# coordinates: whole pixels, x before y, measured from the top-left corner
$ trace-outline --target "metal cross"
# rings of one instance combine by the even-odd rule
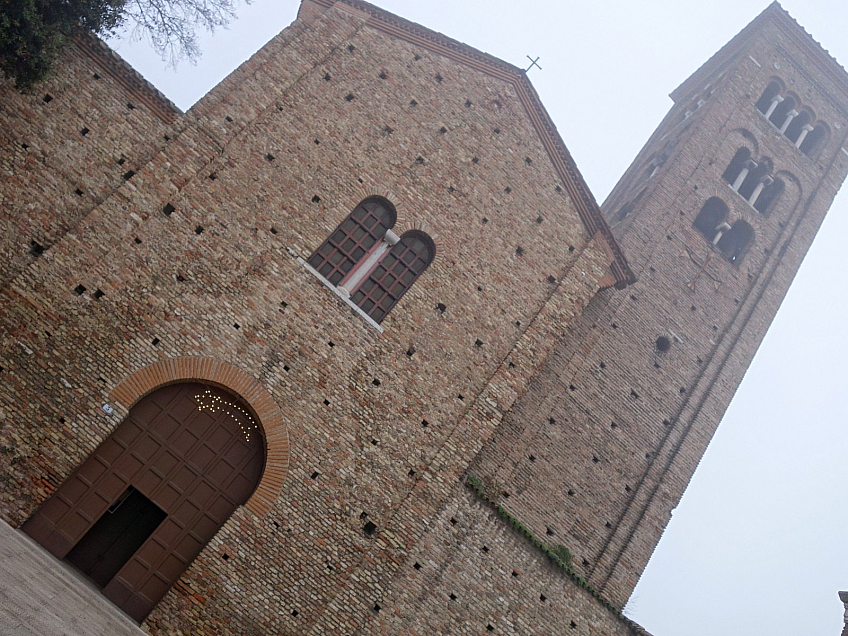
[[[541,58],[537,56],[536,60],[532,59],[528,54],[527,56],[527,60],[528,58],[531,62],[530,66],[526,69],[525,68],[525,73],[526,73],[534,67],[534,66],[542,70],[542,67],[537,64],[537,61]]]

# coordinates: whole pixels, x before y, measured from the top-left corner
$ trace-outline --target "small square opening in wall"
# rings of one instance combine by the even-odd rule
[[[136,108],[134,104],[130,103],[127,103],[127,107],[129,110],[133,110]]]
[[[435,308],[443,314],[445,313],[446,309],[447,308],[445,304],[441,303],[438,303]]]
[[[126,180],[130,180],[136,174],[134,170],[130,170],[125,173],[124,172],[123,179]]]
[[[105,294],[102,290],[98,289],[92,294],[93,298],[98,299],[102,298]]]
[[[233,122],[233,118],[230,116],[226,116],[225,119],[228,123],[232,123]]]
[[[544,223],[543,222],[543,218],[541,215],[537,217],[536,222],[538,224]]]
[[[458,396],[457,396],[459,400],[464,401],[464,396],[462,394],[458,394]]]
[[[439,74],[436,74],[435,79],[436,81],[440,83],[442,82],[444,78]]]
[[[412,477],[416,474],[414,470],[412,469],[411,468],[408,472],[408,476]]]
[[[419,570],[420,570],[422,566],[417,562],[415,562],[413,566],[414,569]]]
[[[499,128],[495,128],[493,131],[494,133],[499,135],[501,132],[501,130]]]
[[[332,348],[335,346],[334,342],[332,341],[328,341],[328,346]]]
[[[320,475],[321,474],[317,471],[316,471],[312,473],[310,477],[312,480],[316,480]]]
[[[208,175],[208,179],[213,181],[217,179],[218,177],[217,173],[215,172],[213,172]]]
[[[475,342],[475,346],[479,348],[480,347],[482,347],[484,343],[480,339],[476,339]]]
[[[536,459],[535,455],[532,455],[532,454],[528,456],[529,461],[531,462],[535,462],[536,460]]]
[[[81,284],[74,288],[74,292],[78,295],[82,295],[86,290],[86,288]]]
[[[546,529],[546,533],[548,536],[552,536],[555,534],[553,530],[549,527],[547,528]]]
[[[557,185],[555,188],[555,190],[557,193],[561,193],[562,191],[562,190],[561,186]]]
[[[386,72],[387,71],[381,71],[379,75],[378,76],[380,79],[385,80],[387,79],[388,75]]]
[[[493,632],[495,628],[490,624],[487,624],[486,628],[488,632]]]
[[[512,577],[519,577],[519,573],[515,570],[513,570],[512,573]]]
[[[449,596],[450,600],[454,601],[457,600],[457,596],[453,593],[452,592]]]
[[[84,192],[79,188],[78,187],[75,191],[75,195],[76,194],[79,196],[83,196]]]
[[[349,52],[353,52],[355,50],[355,46],[353,44],[349,44],[347,48]]]
[[[449,521],[451,525],[455,525],[457,524],[457,520],[456,519],[452,517]]]
[[[413,107],[417,106],[418,103],[417,102],[415,99],[412,99],[409,103],[409,105]]]
[[[485,545],[481,547],[482,551],[482,552],[487,553],[489,552],[489,548]]]
[[[553,275],[549,275],[547,278],[547,282],[551,284],[555,284],[557,282],[555,277]]]
[[[539,596],[541,602],[545,602],[547,599],[546,595],[542,593],[541,595],[540,593],[540,598]]]
[[[363,526],[363,531],[367,536],[371,536],[375,533],[377,529],[376,525],[373,522],[369,521]]]
[[[275,156],[273,154],[269,153],[267,154],[266,155],[266,160],[270,162],[274,161],[275,160]]]
[[[520,246],[518,247],[517,247],[515,251],[516,255],[521,256],[524,254],[524,249]]]
[[[166,216],[170,216],[175,210],[175,208],[170,202],[163,207],[163,212]]]
[[[473,104],[470,100],[466,100],[465,105],[466,108],[471,108]]]
[[[507,186],[504,190],[504,191],[506,194],[510,194],[511,192],[511,187]]]
[[[225,552],[222,556],[222,558],[224,561],[228,561],[230,558],[228,554],[226,553]]]
[[[406,354],[408,357],[412,357],[416,352],[416,350],[414,346],[410,346],[407,351]]]
[[[442,126],[439,131],[441,134],[445,134],[447,131],[446,127]]]
[[[90,131],[89,129],[84,127],[84,128],[81,129],[80,134],[83,136],[87,136],[87,135]]]
[[[355,98],[353,94],[351,93],[350,93],[346,95],[345,100],[349,102],[353,101]]]
[[[197,225],[195,229],[195,233],[198,235],[202,234],[204,232],[204,228],[200,225]]]
[[[293,617],[297,617],[299,614],[298,610],[294,609],[296,610],[292,610],[291,614]]]
[[[429,426],[429,422],[425,419],[422,419],[421,423],[422,427],[426,428],[427,427]]]
[[[324,81],[325,81],[329,82],[332,78],[330,74],[329,73],[325,73],[325,74],[323,77]]]
[[[570,626],[573,630],[574,629],[577,627],[577,624],[573,621],[570,622]]]
[[[43,98],[43,102],[47,103],[51,102],[54,98],[49,94],[45,94]]]
[[[274,227],[272,226],[269,231],[272,235],[276,235],[278,234],[278,230]]]
[[[373,611],[376,613],[379,613],[381,609],[381,607],[379,604],[375,603],[373,607]]]
[[[573,496],[575,495],[575,491],[573,489],[569,489],[567,492],[567,493],[569,496]]]
[[[323,403],[325,406],[329,406],[330,405],[330,401],[328,399],[324,399],[323,402]]]
[[[291,369],[290,368],[288,365],[284,365],[283,368],[284,371],[287,372]]]
[[[234,323],[233,326],[236,329],[240,329],[240,324],[236,323]]]
[[[153,338],[151,342],[152,346],[156,346],[161,342],[159,338]]]
[[[372,385],[375,386],[380,386],[381,384],[380,380],[376,378],[375,377],[372,381]]]
[[[116,163],[122,166],[126,161],[125,156],[124,158],[123,156],[119,158]]]
[[[30,254],[35,257],[38,257],[42,255],[44,251],[44,247],[36,241],[32,240],[30,246],[31,244],[30,250]]]
[[[311,200],[314,203],[320,203],[321,199],[318,195],[314,195]]]

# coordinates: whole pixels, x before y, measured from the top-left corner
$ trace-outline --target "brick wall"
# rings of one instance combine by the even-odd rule
[[[290,461],[283,489],[268,511],[239,508],[144,624],[152,633],[350,633],[371,616],[373,604],[391,588],[399,567],[452,496],[466,467],[551,351],[556,337],[599,289],[622,281],[623,259],[548,122],[520,71],[431,33],[358,8],[315,5],[306,20],[297,21],[167,129],[153,120],[129,124],[153,142],[129,179],[111,166],[115,142],[106,143],[98,159],[57,157],[61,171],[80,165],[103,176],[100,196],[73,217],[72,227],[36,259],[18,257],[0,296],[0,444],[4,458],[0,483],[0,515],[19,525],[121,421],[138,392],[123,390],[129,378],[160,377],[145,370],[177,360],[214,360],[253,380],[277,403],[290,443]],[[363,198],[384,195],[398,207],[397,234],[416,227],[432,235],[438,257],[377,330],[358,316],[300,264]],[[93,67],[81,53],[54,81],[57,100]],[[67,102],[80,112],[107,108],[99,95],[79,93]],[[115,94],[108,103],[124,115],[126,95]],[[79,177],[84,192],[101,182]],[[41,128],[49,130],[56,122],[48,112]],[[377,526],[374,536],[362,532],[367,521]],[[587,215],[596,214],[596,229],[587,229]],[[37,105],[38,97],[9,97]]]

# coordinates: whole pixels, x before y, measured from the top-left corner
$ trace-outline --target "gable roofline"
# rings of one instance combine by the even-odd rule
[[[114,80],[131,94],[138,103],[145,105],[166,124],[171,124],[184,113],[154,86],[96,35],[89,31],[81,31],[74,36],[74,44],[96,62],[104,73]]]
[[[581,221],[590,237],[600,234],[612,255],[610,267],[617,289],[632,284],[636,279],[626,260],[622,249],[615,239],[597,203],[524,70],[444,35],[402,18],[361,0],[302,0],[301,10],[307,2],[327,9],[340,4],[366,17],[368,25],[385,33],[402,39],[508,83],[513,86],[557,173],[575,205]]]
[[[799,49],[814,59],[821,61],[821,68],[828,78],[848,94],[848,71],[782,7],[778,1],[775,0],[758,15],[734,37],[695,71],[669,95],[676,102],[683,99],[692,88],[696,78],[700,78],[715,68],[719,68],[743,49],[755,33],[770,23],[774,24],[795,41]]]

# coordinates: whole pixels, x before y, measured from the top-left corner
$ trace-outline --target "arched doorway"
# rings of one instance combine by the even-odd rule
[[[23,526],[23,530],[59,558],[68,560],[101,587],[104,595],[139,622],[144,619],[238,506],[245,503],[262,477],[266,448],[259,424],[244,401],[219,388],[197,383],[183,383],[160,388],[139,401],[115,431],[96,449]]]

